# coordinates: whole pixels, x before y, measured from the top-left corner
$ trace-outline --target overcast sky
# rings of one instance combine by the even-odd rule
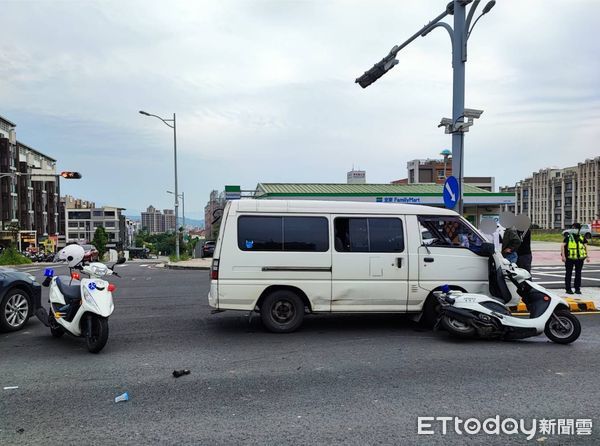
[[[17,139],[57,159],[59,170],[80,170],[83,180],[62,182],[62,191],[101,204],[116,204],[134,214],[150,204],[160,208],[172,207],[172,197],[164,192],[173,188],[172,131],[158,120],[137,114],[140,109],[166,117],[178,113],[179,187],[186,195],[186,215],[200,217],[210,191],[233,183],[251,189],[259,182],[345,182],[345,174],[353,165],[367,170],[368,182],[386,183],[406,176],[406,161],[436,156],[451,145],[451,137],[436,127],[442,116],[451,116],[451,54],[448,34],[440,28],[412,43],[399,54],[399,64],[375,84],[363,91],[353,80],[443,10],[447,0],[400,0],[222,1],[3,1],[0,6],[3,19],[0,43],[0,114],[17,124]],[[466,106],[486,110],[465,138],[465,175],[495,175],[497,185],[512,184],[542,167],[573,165],[600,152],[600,0],[498,0],[492,12],[479,21],[469,41]]]

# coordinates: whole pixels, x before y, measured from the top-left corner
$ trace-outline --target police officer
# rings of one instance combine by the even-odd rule
[[[574,223],[571,231],[566,232],[562,246],[561,253],[562,260],[565,264],[566,268],[565,282],[565,286],[567,294],[574,294],[571,285],[571,280],[573,268],[575,268],[575,273],[574,286],[576,294],[581,294],[581,276],[584,260],[590,262],[585,244],[587,243],[586,239],[580,234],[581,223]]]

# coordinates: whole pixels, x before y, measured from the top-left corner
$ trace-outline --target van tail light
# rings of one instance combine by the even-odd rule
[[[112,293],[112,292],[116,290],[116,286],[114,284],[110,283],[109,282],[108,288],[107,286],[108,291]]]
[[[71,278],[75,280],[80,280],[80,274],[77,272],[72,272],[71,274]]]
[[[218,279],[219,273],[218,275],[219,269],[219,259],[213,259],[211,269],[211,280],[218,280]]]

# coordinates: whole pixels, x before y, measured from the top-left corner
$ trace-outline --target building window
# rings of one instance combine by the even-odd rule
[[[91,212],[89,211],[69,211],[69,219],[77,220],[84,219],[91,219]]]
[[[404,238],[402,222],[399,218],[336,218],[334,223],[335,229],[335,249],[339,252],[378,252],[382,253],[393,252],[404,252]]]
[[[443,179],[445,178],[444,171],[445,170],[437,170],[437,178],[439,179]]]
[[[79,226],[79,222],[75,221],[69,221],[68,223],[68,227],[71,228],[78,228]]]
[[[100,217],[104,215],[102,214],[104,214],[102,210],[97,210],[93,211],[93,213],[94,218],[95,217]]]
[[[104,216],[109,217],[114,217],[115,215],[115,211],[104,211]]]
[[[114,221],[106,221],[105,223],[105,227],[109,228],[113,228],[115,227],[115,223],[117,222]]]

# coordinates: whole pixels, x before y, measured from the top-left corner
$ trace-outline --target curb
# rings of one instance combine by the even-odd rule
[[[565,299],[570,307],[570,311],[575,313],[578,312],[594,312],[598,311],[596,307],[594,302],[590,300],[586,300],[578,299],[570,297],[566,297]],[[522,301],[516,307],[512,307],[514,310],[515,314],[529,313],[526,306]]]
[[[201,266],[188,266],[184,265],[170,264],[168,263],[164,265],[165,268],[177,270],[203,270],[207,271],[210,270],[210,266],[205,266],[207,267]]]

